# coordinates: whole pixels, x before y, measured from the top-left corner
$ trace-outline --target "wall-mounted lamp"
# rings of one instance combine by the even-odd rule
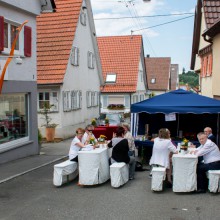
[[[15,59],[16,64],[22,64],[22,58],[18,57],[16,58]]]

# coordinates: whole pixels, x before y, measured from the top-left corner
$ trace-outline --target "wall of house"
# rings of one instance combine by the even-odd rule
[[[219,72],[220,68],[220,64],[219,60],[220,56],[220,34],[216,35],[213,41],[213,62],[212,79],[212,84],[213,88],[212,95],[215,96],[220,96],[220,88],[219,84],[220,80],[220,76]]]
[[[88,51],[94,53],[94,50],[92,40],[93,35],[90,31],[89,23],[87,19],[86,26],[83,26],[79,21],[78,23],[73,42],[73,46],[77,46],[79,49],[79,66],[73,66],[69,59],[66,72],[63,83],[63,86],[61,86],[59,104],[59,113],[50,114],[55,122],[56,121],[59,125],[56,129],[56,137],[65,138],[72,137],[77,127],[85,127],[87,123],[91,123],[91,119],[99,116],[99,106],[91,107],[87,108],[86,91],[100,91],[100,81],[96,64],[94,69],[89,69],[88,66],[87,55]],[[82,90],[82,108],[78,110],[75,110],[67,112],[63,112],[63,108],[62,91],[70,91],[72,90]]]
[[[146,81],[146,77],[143,66],[144,65],[141,59],[140,60],[138,70],[138,74],[137,87],[136,89],[138,93],[145,94],[146,92],[146,87],[144,81]]]
[[[213,94],[212,89],[213,84],[212,77],[203,77],[205,78],[201,78],[200,81],[201,85],[200,83],[201,87],[201,95],[207,96],[208,97],[213,98]]]
[[[1,0],[2,4],[5,4],[7,8],[8,7],[7,5],[18,8],[15,10],[20,10],[25,11],[29,13],[32,13],[36,15],[40,14],[41,10],[41,6],[40,2],[42,1],[38,0],[21,0],[23,1],[19,0]]]
[[[0,15],[4,17],[5,20],[11,21],[20,24],[27,20],[28,20],[27,26],[32,28],[32,57],[22,57],[22,64],[16,64],[15,59],[12,60],[8,67],[7,71],[8,73],[3,85],[2,94],[27,93],[28,95],[28,124],[29,132],[28,130],[29,137],[28,135],[29,140],[22,141],[20,140],[15,140],[5,147],[5,143],[0,145],[0,163],[4,163],[13,160],[32,155],[39,153],[38,139],[37,132],[37,95],[36,72],[36,15],[40,10],[40,1],[36,0],[30,1],[26,0],[22,1],[18,0],[8,0],[4,1],[11,4],[18,5],[28,11],[30,9],[33,13],[28,13],[13,6],[13,7],[1,1],[0,4]],[[8,53],[2,52],[0,59],[2,63],[2,61],[6,60],[6,56],[10,54]],[[23,29],[19,36],[21,43],[23,40]]]
[[[24,22],[26,20],[28,20],[28,23],[26,25],[32,28],[32,56],[27,58],[23,57],[24,53],[23,54],[24,30],[23,28],[19,36],[19,41],[21,48],[22,54],[17,54],[15,50],[15,56],[17,55],[21,55],[22,60],[22,64],[16,64],[16,59],[13,59],[8,67],[8,80],[29,81],[36,81],[36,23],[35,18],[36,18],[33,14],[29,14],[27,13],[23,14],[23,12],[11,7],[7,8],[4,4],[0,8],[0,13],[4,18],[6,20],[20,24]],[[3,51],[2,54],[5,55],[9,55]],[[6,60],[6,58],[4,59],[1,58],[1,60]],[[17,0],[17,2],[21,2],[19,1]]]
[[[202,36],[202,35],[204,31],[205,29],[206,31],[206,25],[204,15],[204,13],[202,13],[201,24],[200,39],[199,46],[199,50],[209,45],[209,43],[205,41],[204,40]],[[194,67],[195,71],[196,71],[200,70],[201,66],[201,61],[199,56],[197,54],[195,62],[195,69]]]

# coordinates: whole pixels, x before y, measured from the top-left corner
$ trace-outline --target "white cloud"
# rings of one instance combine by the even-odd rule
[[[111,36],[120,35],[131,34],[131,30],[135,30],[134,34],[144,34],[148,37],[153,37],[158,36],[158,33],[152,29],[140,31],[136,31],[137,30],[150,26],[149,21],[145,18],[138,18],[139,16],[154,15],[158,7],[163,7],[163,0],[159,0],[150,2],[149,3],[145,3],[141,0],[132,1],[135,3],[130,3],[127,1],[116,1],[112,0],[106,1],[102,0],[91,0],[92,5],[96,28],[96,32],[98,36],[106,36],[113,35]],[[135,17],[131,19],[110,19],[106,20],[103,18],[120,18],[123,17]]]

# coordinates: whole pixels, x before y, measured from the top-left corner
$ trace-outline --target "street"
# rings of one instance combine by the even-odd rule
[[[101,185],[87,187],[77,186],[77,179],[59,188],[54,187],[52,183],[53,164],[38,169],[16,178],[10,181],[0,184],[0,220],[22,220],[30,219],[34,220],[43,219],[63,220],[72,219],[104,219],[119,219],[156,220],[160,219],[165,220],[207,220],[209,219],[216,220],[220,218],[220,211],[219,207],[220,201],[220,196],[217,194],[205,193],[207,194],[177,193],[173,193],[171,189],[166,189],[162,192],[155,193],[150,190],[151,179],[148,176],[150,171],[136,172],[135,180],[130,181],[122,187],[118,189],[112,188],[109,181]]]

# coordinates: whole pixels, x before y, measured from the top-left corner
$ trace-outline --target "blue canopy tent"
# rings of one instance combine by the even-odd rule
[[[218,140],[219,128],[219,121],[220,105],[220,101],[215,99],[196,94],[194,93],[180,89],[178,90],[172,91],[131,105],[131,111],[132,115],[131,119],[131,127],[133,135],[137,136],[136,135],[141,133],[144,134],[142,129],[146,129],[142,126],[149,123],[149,121],[153,122],[151,126],[155,123],[157,123],[156,119],[159,114],[160,116],[159,124],[157,129],[161,128],[165,123],[162,123],[161,116],[162,115],[164,122],[165,122],[165,118],[164,114],[176,113],[176,118],[175,122],[166,122],[167,123],[173,123],[176,127],[177,137],[180,126],[180,116],[182,122],[190,124],[191,127],[196,126],[196,123],[200,125],[199,130],[197,131],[202,131],[206,126],[213,127]],[[147,112],[148,116],[145,116]],[[154,118],[154,120],[151,119]],[[200,123],[203,122],[203,124]]]

